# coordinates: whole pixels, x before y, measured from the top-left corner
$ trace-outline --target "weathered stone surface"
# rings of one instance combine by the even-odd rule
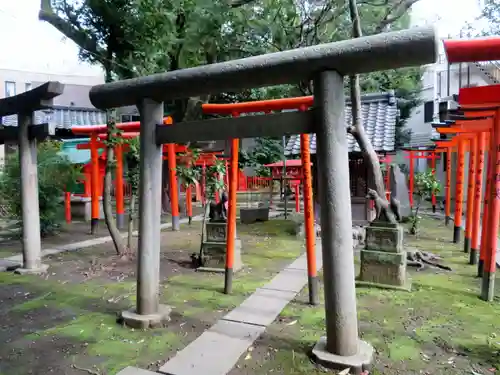
[[[369,369],[372,362],[373,361],[374,349],[371,345],[364,341],[360,340],[358,347],[359,348],[357,353],[351,356],[341,356],[330,353],[326,348],[326,337],[321,337],[312,350],[312,354],[315,361],[327,368],[337,370],[344,370],[348,367],[350,369],[349,374],[360,374],[364,371]]]
[[[241,223],[246,224],[250,224],[261,221],[268,221],[269,217],[270,207],[258,207],[254,208],[240,208],[240,219]]]
[[[159,328],[164,326],[170,319],[170,314],[172,310],[171,306],[160,305],[157,313],[147,315],[143,315],[139,314],[134,310],[127,310],[122,312],[119,319],[125,326],[136,329],[140,329]]]
[[[400,213],[403,218],[408,218],[411,214],[411,209],[409,197],[409,189],[407,183],[407,179],[406,175],[402,172],[398,165],[392,165],[391,168],[390,183],[390,187],[391,195],[397,199],[400,203]]]
[[[365,249],[361,251],[361,259],[360,274],[358,280],[362,282],[376,284],[381,287],[386,286],[407,287],[409,283],[406,271],[406,252],[403,247],[403,228],[399,225],[384,223],[374,222],[366,228],[366,240]]]
[[[227,224],[225,223],[215,223],[207,222],[206,225],[206,230],[207,242],[218,242],[225,243],[226,239],[226,232]]]
[[[407,281],[406,266],[406,255],[404,252],[396,253],[362,250],[361,255],[360,280],[373,283],[400,286],[405,285]]]
[[[377,222],[373,222],[370,226],[366,227],[366,249],[376,251],[380,251],[397,253],[403,251],[403,229],[400,225],[391,226]]]
[[[146,370],[141,369],[136,367],[129,366],[120,371],[117,375],[158,375],[158,373],[157,372],[153,372]]]

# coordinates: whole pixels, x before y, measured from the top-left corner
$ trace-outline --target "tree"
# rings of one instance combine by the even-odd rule
[[[116,78],[127,78],[167,70],[171,71],[188,67],[265,53],[350,38],[350,20],[345,0],[313,1],[307,0],[89,0],[82,2],[66,0],[41,0],[40,19],[49,23],[80,47],[80,56],[84,60],[102,65],[108,82]],[[373,33],[402,27],[407,17],[407,11],[417,0],[360,1],[359,10],[363,20],[361,25],[366,33]],[[241,95],[228,94],[213,98],[209,96],[173,101],[165,105],[175,121],[186,121],[201,118],[201,105],[211,99],[217,100],[238,99]],[[311,82],[303,82],[296,86],[290,85],[249,91],[243,94],[255,97],[271,97],[311,93]],[[108,217],[107,222],[115,244],[119,244],[118,233],[112,219]],[[110,120],[108,124],[108,137],[114,133],[114,121]],[[108,162],[112,165],[112,150],[108,147]],[[105,186],[105,196],[110,193]]]
[[[61,146],[59,142],[47,141],[39,144],[37,148],[37,160],[39,195],[40,223],[41,236],[46,236],[52,234],[59,228],[64,216],[62,213],[64,208],[62,200],[65,191],[70,191],[81,176],[80,170],[73,165],[66,157],[60,154],[61,150]],[[0,175],[0,201],[8,203],[5,206],[8,217],[17,221],[22,221],[21,192],[21,174],[18,153],[9,156],[10,160],[7,160]]]
[[[473,37],[499,35],[500,31],[500,26],[499,22],[500,18],[500,0],[485,0],[483,8],[482,8],[479,16],[475,20],[471,22],[467,22],[461,30],[461,34],[470,38]]]
[[[250,151],[240,150],[239,161],[240,168],[247,167],[254,167],[258,176],[270,177],[270,173],[269,168],[263,166],[275,162],[282,160],[284,151],[282,144],[282,140],[268,137],[255,138],[255,146]]]
[[[428,170],[428,171],[415,174],[414,181],[414,193],[417,197],[417,203],[416,207],[415,212],[411,220],[412,225],[409,233],[416,235],[419,231],[420,218],[419,213],[420,207],[422,202],[436,194],[440,192],[441,188],[440,184],[435,175],[435,170]]]

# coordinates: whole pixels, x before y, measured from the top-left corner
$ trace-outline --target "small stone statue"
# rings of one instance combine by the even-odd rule
[[[375,221],[379,221],[386,222],[393,224],[397,224],[401,220],[400,209],[400,205],[399,201],[395,198],[391,196],[390,202],[387,202],[387,200],[381,198],[375,190],[369,188],[366,198],[374,201],[376,214]]]
[[[226,203],[228,200],[227,193],[224,191],[221,195],[220,202],[218,203],[212,202],[210,203],[209,212],[209,216],[210,222],[226,222],[227,220],[227,212]]]

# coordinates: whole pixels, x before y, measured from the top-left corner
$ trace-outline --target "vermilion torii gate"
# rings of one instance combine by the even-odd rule
[[[459,109],[467,116],[479,116],[492,117],[493,126],[490,135],[489,157],[487,170],[487,184],[485,194],[485,199],[483,219],[483,227],[481,239],[481,254],[485,248],[482,278],[481,298],[488,301],[494,300],[494,284],[496,268],[496,255],[498,240],[498,230],[500,219],[500,85],[487,86],[459,89]],[[484,38],[473,40],[453,40],[445,41],[444,46],[449,62],[454,63],[484,61],[500,59],[500,37]]]
[[[372,360],[373,347],[359,339],[355,290],[355,276],[350,199],[347,138],[345,119],[344,76],[435,62],[437,54],[437,39],[433,28],[412,29],[326,44],[175,71],[95,86],[90,93],[91,102],[98,108],[105,109],[130,105],[138,105],[141,117],[140,203],[137,308],[122,315],[127,324],[144,327],[160,323],[169,310],[159,306],[160,209],[161,180],[157,172],[161,167],[161,144],[166,143],[182,143],[192,141],[230,140],[240,138],[317,133],[318,168],[323,172],[319,175],[319,200],[322,208],[321,213],[322,232],[321,237],[325,284],[326,338],[321,339],[313,351],[316,358],[324,365],[342,369],[349,367],[357,373]],[[194,121],[162,127],[163,101],[244,89],[299,82],[306,80],[314,80],[314,106],[312,110],[264,115]],[[231,173],[231,187],[236,186],[236,173]],[[228,220],[228,233],[231,233],[236,223]],[[227,263],[233,254],[227,253]],[[228,269],[227,276],[233,273]]]

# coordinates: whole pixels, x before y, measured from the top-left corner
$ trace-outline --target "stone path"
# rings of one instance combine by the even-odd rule
[[[307,283],[307,259],[305,253],[283,270],[263,287],[258,289],[239,306],[226,315],[162,366],[159,370],[160,373],[168,375],[225,375],[234,367],[238,360],[277,317],[285,307],[303,288]],[[127,367],[116,375],[152,375],[157,373],[143,370],[133,367]],[[318,270],[322,268],[321,246],[317,244],[316,249],[316,258]]]

